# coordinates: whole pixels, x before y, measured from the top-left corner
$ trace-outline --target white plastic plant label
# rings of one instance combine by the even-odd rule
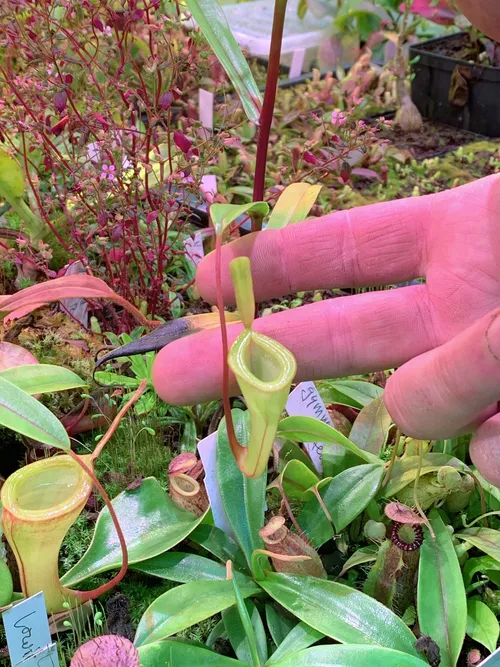
[[[193,237],[190,236],[184,240],[184,251],[187,258],[196,266],[200,263],[204,256],[203,240],[203,236],[201,232],[196,232]]]
[[[217,177],[212,174],[207,174],[201,177],[201,188],[204,194],[208,194],[212,196],[212,199],[216,195],[218,190],[217,187]]]
[[[254,0],[251,4],[245,3],[239,3],[222,6],[232,32],[239,44],[253,56],[269,57],[274,11],[274,0]],[[290,54],[297,49],[316,49],[324,38],[324,31],[331,26],[332,16],[316,17],[310,10],[302,19],[298,14],[299,0],[288,0],[286,11],[281,54]]]
[[[198,450],[205,472],[205,485],[210,502],[214,522],[215,526],[219,528],[234,538],[234,533],[230,525],[225,513],[221,496],[217,481],[216,468],[216,457],[217,435],[216,432],[201,440],[198,444]]]
[[[306,51],[304,48],[300,48],[293,51],[291,64],[289,71],[289,77],[290,79],[299,77],[302,73]]]
[[[325,405],[319,394],[314,382],[301,382],[290,394],[286,406],[287,413],[291,416],[309,416],[320,420],[333,427],[333,423],[329,415]],[[322,473],[322,454],[324,443],[318,442],[308,442],[304,444],[317,470]]]
[[[500,667],[500,648],[495,651],[483,661],[477,667]]]
[[[43,591],[24,600],[3,613],[3,620],[12,667],[38,665],[45,667],[59,667],[57,652],[51,649],[52,643]]]
[[[200,88],[198,92],[199,115],[199,119],[205,129],[213,130],[214,103],[214,94],[208,91]]]
[[[52,644],[33,655],[14,667],[59,667],[57,646],[54,642]]]

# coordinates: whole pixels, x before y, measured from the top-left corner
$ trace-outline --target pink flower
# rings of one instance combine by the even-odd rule
[[[105,26],[103,31],[105,36],[110,37],[112,36],[112,30],[111,26]]]
[[[335,110],[332,112],[332,116],[331,120],[332,124],[337,126],[340,127],[345,123],[346,119],[345,113]]]
[[[100,175],[101,180],[109,179],[111,181],[115,179],[115,166],[113,165],[108,165],[105,163],[102,167],[102,171]]]

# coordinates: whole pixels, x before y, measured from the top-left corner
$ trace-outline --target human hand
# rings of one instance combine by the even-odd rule
[[[306,289],[380,286],[425,277],[425,284],[332,299],[255,320],[255,329],[280,341],[294,353],[298,364],[298,380],[338,377],[384,369],[399,368],[389,379],[384,396],[389,412],[405,434],[424,439],[447,438],[482,423],[471,444],[471,456],[486,478],[500,485],[500,415],[496,407],[500,399],[500,176],[495,175],[456,189],[429,196],[404,199],[333,213],[323,218],[246,236],[223,248],[223,288],[225,303],[235,303],[228,265],[235,256],[250,256],[256,297],[258,302]],[[210,330],[176,341],[160,351],[152,373],[158,394],[169,403],[194,404],[220,396],[222,380],[221,336],[219,330]],[[214,252],[198,266],[197,285],[202,297],[213,304],[216,300]],[[228,331],[230,343],[238,336],[242,326],[230,325]],[[234,377],[231,390],[238,392]]]
[[[455,0],[458,7],[465,15],[477,28],[496,41],[500,41],[500,5],[497,0]]]

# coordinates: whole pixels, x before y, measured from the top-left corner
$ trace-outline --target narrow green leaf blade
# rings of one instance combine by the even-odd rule
[[[210,208],[210,214],[217,236],[222,235],[226,228],[240,216],[246,213],[253,212],[263,215],[267,214],[269,210],[268,204],[264,202],[250,202],[250,203],[238,205],[228,204],[213,204]]]
[[[250,121],[259,123],[262,100],[260,92],[245,58],[228,24],[225,14],[216,0],[186,0],[187,6],[211,47],[227,73],[241,100],[244,109]]]
[[[301,500],[306,491],[320,482],[319,478],[310,468],[300,461],[295,459],[288,462],[281,474],[279,478],[285,495],[290,499]],[[275,486],[274,482],[271,486]]]
[[[481,550],[496,560],[500,562],[500,531],[488,528],[481,528],[470,528],[455,534],[457,538],[461,539]]]
[[[223,656],[204,647],[185,642],[175,639],[170,639],[163,641],[157,642],[138,647],[141,667],[192,667],[198,665],[205,667],[251,667],[247,663],[243,663],[235,659]]]
[[[371,453],[362,450],[341,433],[332,427],[312,417],[302,416],[292,416],[284,419],[280,422],[277,436],[301,442],[317,441],[327,443],[332,443],[340,445],[357,456],[361,459],[369,463],[383,464],[383,462]]]
[[[466,632],[469,637],[487,648],[492,654],[496,649],[500,632],[500,628],[498,620],[492,610],[478,598],[472,598],[467,601],[467,625]]]
[[[342,530],[364,510],[378,492],[384,473],[384,468],[377,464],[363,464],[346,470],[322,486],[319,492],[338,532]],[[296,519],[315,548],[320,546],[333,536],[333,529],[317,498],[312,498],[303,508]]]
[[[64,390],[87,386],[85,382],[74,372],[66,368],[48,364],[26,364],[26,365],[11,367],[0,372],[0,376],[14,384],[20,389],[31,395]]]
[[[139,622],[134,642],[136,646],[141,646],[161,640],[216,614],[236,603],[233,584],[230,580],[220,581],[191,582],[171,589],[156,599],[148,608]],[[254,583],[240,585],[241,596],[245,598],[258,593],[259,589]]]
[[[278,663],[272,663],[277,667],[360,667],[364,666],[375,667],[424,667],[427,663],[416,657],[392,649],[373,646],[355,646],[334,645],[330,646],[321,646],[310,648],[288,656]]]
[[[395,462],[390,479],[384,493],[385,497],[391,497],[414,481],[419,469],[419,456],[405,456]],[[423,454],[420,472],[420,476],[436,471],[443,466],[450,466],[464,472],[469,470],[468,466],[459,460],[446,454],[432,452]]]
[[[226,569],[223,565],[212,560],[195,554],[184,553],[175,551],[177,552],[166,552],[132,565],[131,568],[149,575],[181,583],[188,583],[193,581],[222,580],[226,580]]]
[[[98,383],[105,386],[113,386],[117,385],[133,389],[138,387],[140,382],[137,377],[131,377],[120,375],[116,373],[108,371],[96,371],[94,375],[95,378]]]
[[[63,425],[45,406],[11,382],[0,375],[0,425],[7,427],[18,433],[37,441],[66,451],[70,449],[70,442],[69,437]]]
[[[244,554],[232,538],[219,528],[205,523],[202,523],[195,528],[189,536],[189,539],[202,547],[207,551],[212,554],[220,561],[224,564],[230,559],[237,569],[243,571],[247,571],[247,565]]]
[[[265,664],[267,657],[267,641],[265,629],[259,613],[254,603],[250,600],[245,600],[243,604],[247,614],[249,623],[252,630],[249,634],[242,622],[241,615],[236,605],[227,609],[222,612],[222,617],[230,643],[238,659],[253,665]],[[254,655],[258,656],[259,663],[252,660],[252,651],[250,647],[250,641],[254,642],[253,647]]]
[[[263,473],[259,478],[248,478],[240,471],[230,448],[224,420],[219,427],[217,441],[216,463],[217,479],[226,515],[249,564],[252,552],[256,549],[263,548],[264,544],[258,532],[264,525],[266,482],[267,473]],[[244,446],[249,442],[249,413],[238,410],[232,410],[235,431],[239,442]]]
[[[130,566],[148,559],[168,550],[186,538],[203,519],[178,507],[162,488],[156,479],[151,477],[143,480],[138,488],[126,490],[117,496],[112,502],[127,543]],[[61,583],[65,586],[71,587],[91,576],[120,566],[122,557],[118,536],[106,507],[99,514],[91,544],[81,560],[67,573],[62,578]]]
[[[266,230],[273,229],[280,229],[285,227],[289,224],[293,224],[305,220],[316,200],[322,187],[321,185],[311,185],[307,183],[295,183],[288,186],[281,194],[273,210],[266,227]]]
[[[378,546],[374,545],[370,545],[368,546],[362,547],[357,550],[351,556],[345,563],[339,576],[341,577],[350,569],[357,566],[371,562],[375,562],[377,560],[378,550]]]
[[[266,578],[259,582],[261,586],[272,598],[314,629],[342,643],[375,645],[389,647],[418,657],[415,647],[415,637],[409,628],[391,610],[372,598],[352,588],[335,582],[322,580],[309,576],[286,575],[275,573],[269,573]]]
[[[360,380],[337,380],[333,381],[327,381],[319,383],[319,392],[321,396],[326,403],[335,403],[361,409],[383,394],[382,388],[369,382]]]
[[[267,665],[273,665],[291,654],[295,654],[310,646],[323,638],[324,634],[316,630],[303,622],[299,622],[289,633],[268,661]]]
[[[266,621],[271,637],[277,648],[282,643],[291,631],[297,624],[296,619],[289,618],[278,612],[272,604],[265,604]]]
[[[438,644],[441,654],[441,667],[455,667],[461,650],[465,634],[467,618],[467,609],[466,596],[459,561],[450,535],[437,510],[431,510],[430,521],[436,537],[432,538],[427,529],[421,551],[419,567],[417,602],[418,619],[422,633],[430,636]]]
[[[464,584],[466,588],[471,585],[474,575],[479,572],[486,574],[493,571],[500,572],[500,562],[490,556],[481,556],[483,557],[469,558],[466,562],[463,571]]]
[[[351,430],[349,434],[349,439],[361,449],[372,453],[378,456],[386,442],[388,434],[392,421],[381,396],[370,403],[362,409],[354,422]]]

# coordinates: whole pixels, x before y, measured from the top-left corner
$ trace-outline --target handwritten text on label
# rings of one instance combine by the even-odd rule
[[[290,416],[307,416],[315,418],[331,426],[334,426],[325,405],[318,392],[313,382],[301,382],[290,394],[286,406],[286,410]],[[317,470],[322,473],[322,454],[324,443],[318,442],[308,442],[304,444]]]
[[[3,620],[5,628],[10,658],[14,667],[46,648],[52,643],[49,628],[43,592],[41,592],[17,604],[3,613]],[[46,666],[41,662],[42,667]]]

